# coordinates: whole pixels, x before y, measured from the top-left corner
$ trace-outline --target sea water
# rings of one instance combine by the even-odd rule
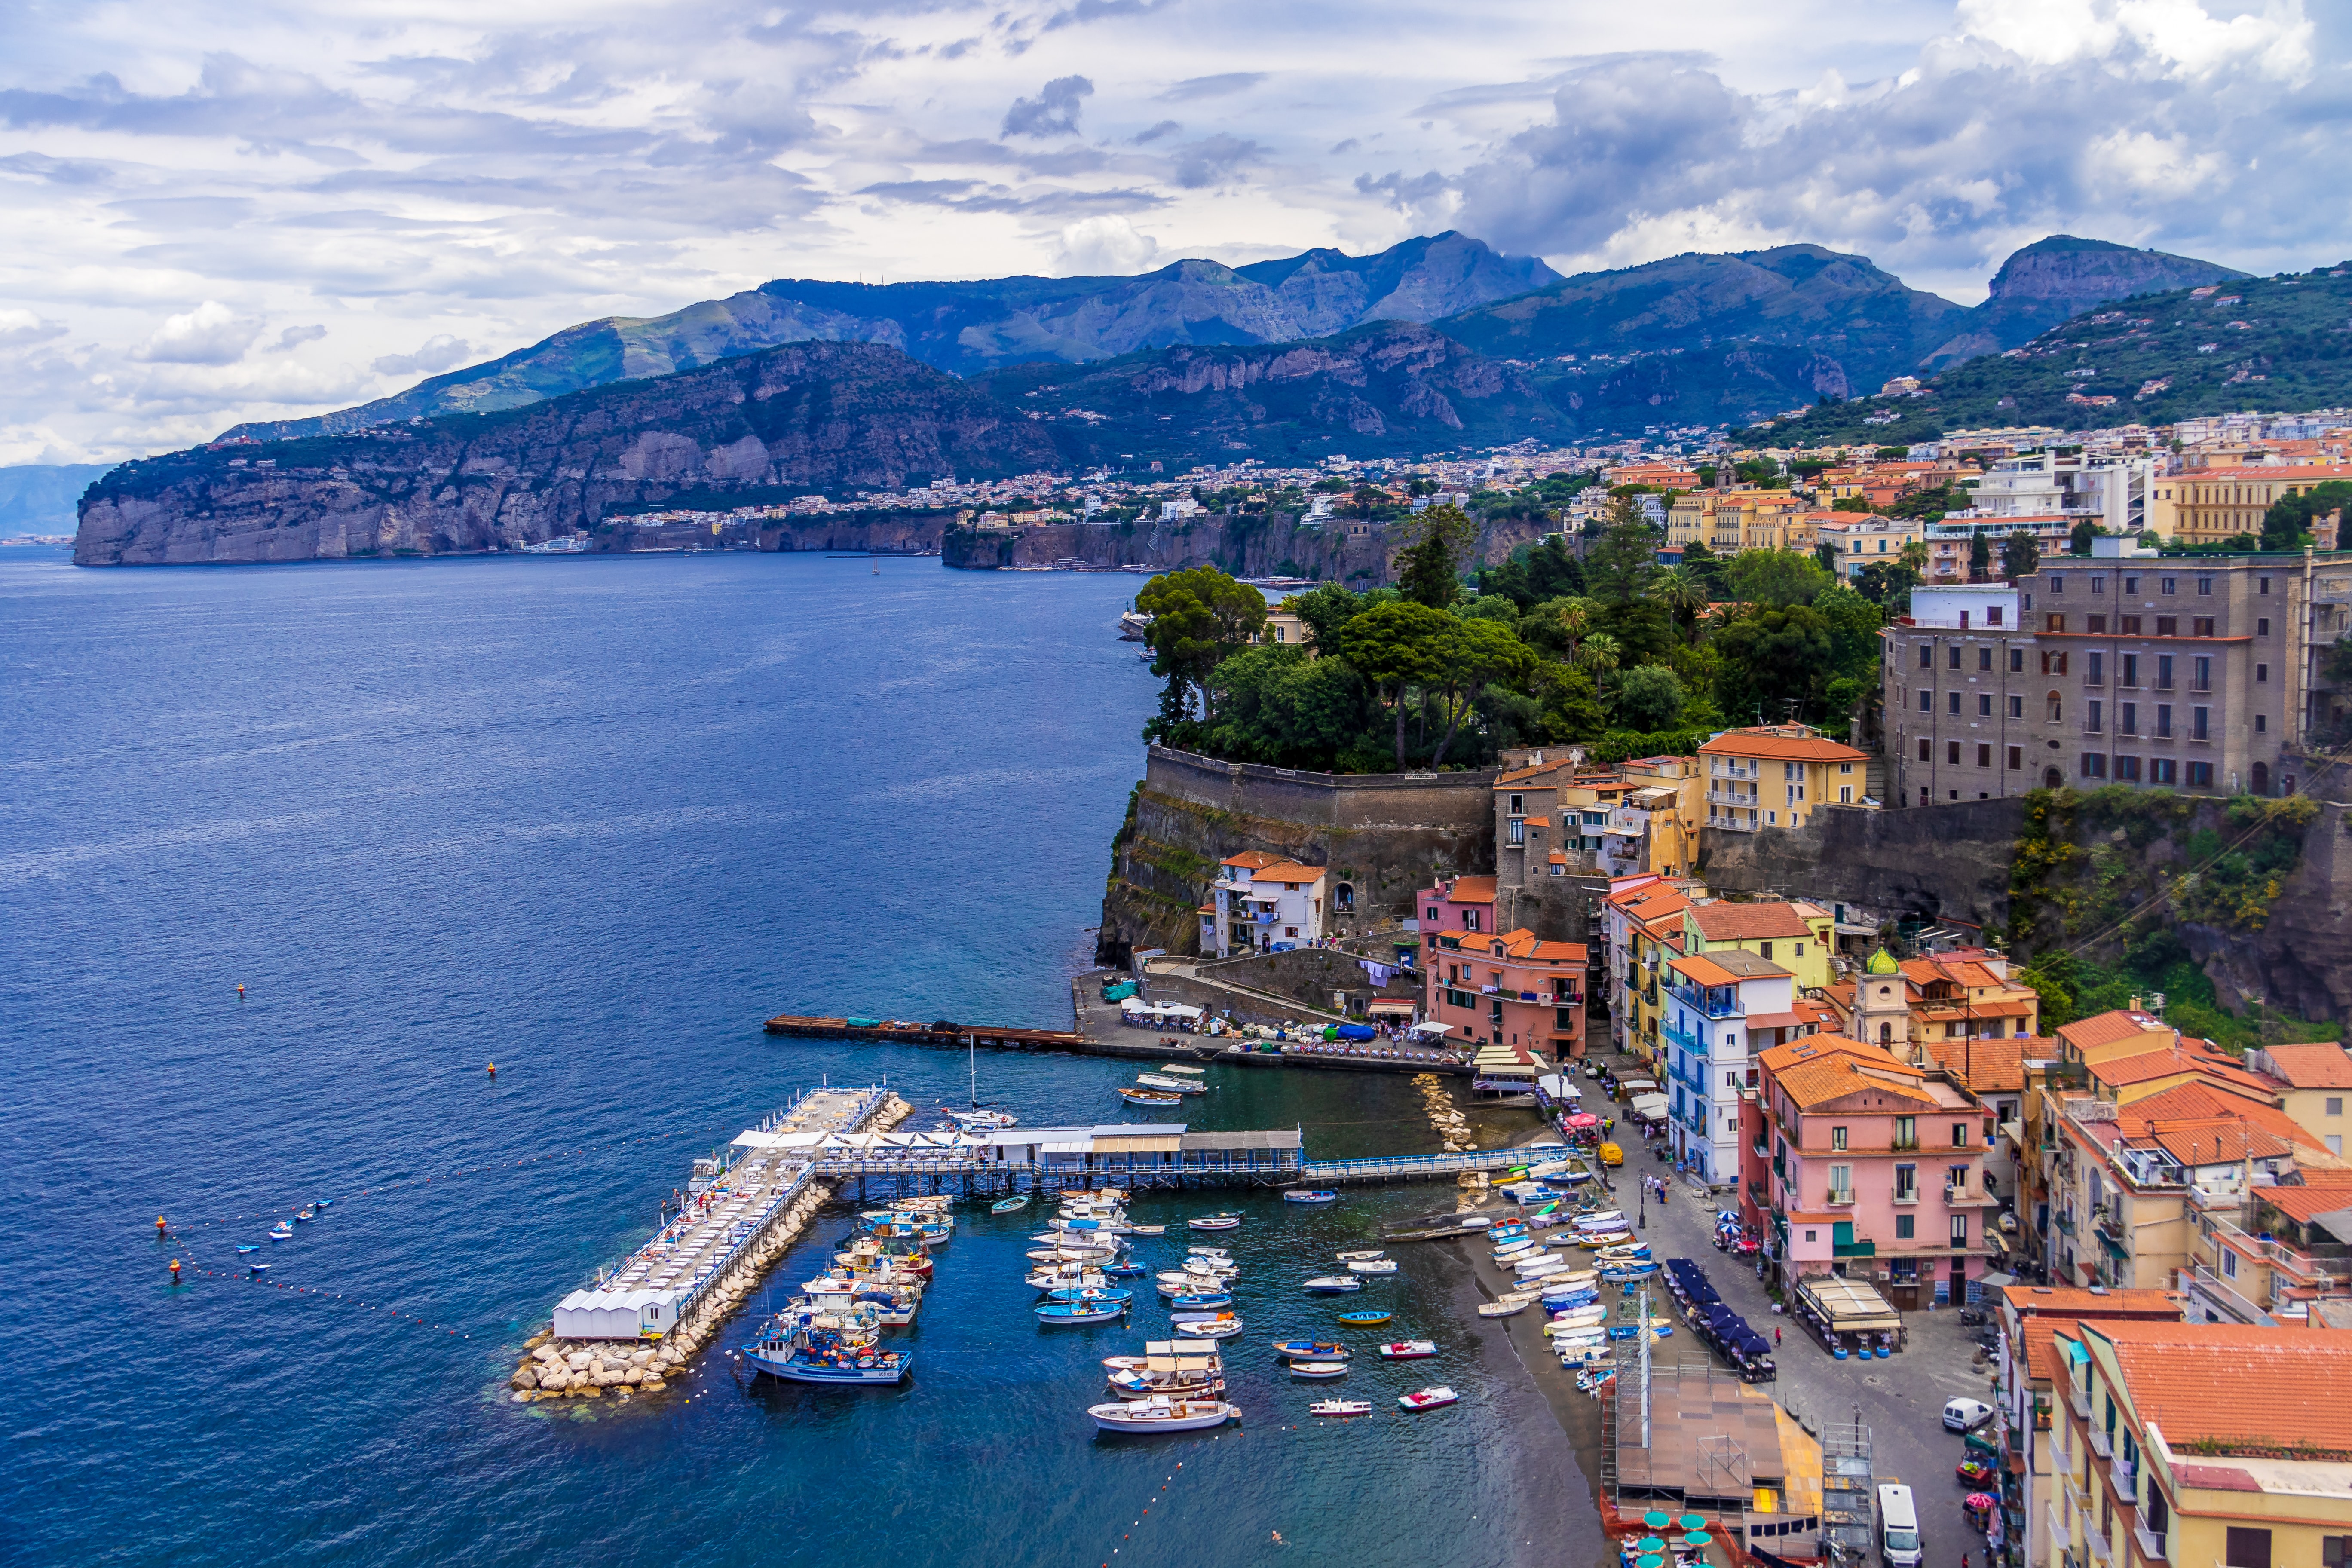
[[[948,573],[935,562],[734,554],[79,572],[57,550],[0,552],[0,1030],[11,1093],[0,1128],[0,1255],[16,1333],[0,1395],[11,1455],[0,1496],[0,1549],[13,1563],[1176,1564],[1542,1564],[1596,1561],[1588,1484],[1444,1247],[1401,1247],[1404,1274],[1345,1299],[1306,1298],[1295,1286],[1392,1215],[1450,1203],[1450,1188],[1352,1194],[1329,1210],[1215,1192],[1145,1198],[1138,1213],[1178,1227],[1139,1253],[1158,1268],[1181,1255],[1185,1216],[1234,1204],[1246,1335],[1226,1345],[1242,1426],[1158,1442],[1094,1435],[1101,1359],[1167,1332],[1166,1310],[1147,1290],[1129,1326],[1042,1330],[1019,1276],[1042,1206],[999,1217],[970,1205],[912,1331],[913,1381],[893,1391],[810,1390],[739,1376],[750,1310],[670,1393],[632,1403],[511,1404],[504,1380],[555,1300],[650,1234],[689,1163],[803,1087],[883,1079],[922,1106],[968,1098],[962,1055],[764,1037],[759,1021],[781,1010],[1065,1026],[1155,693],[1147,667],[1111,634],[1134,577]],[[1183,1114],[1202,1128],[1301,1126],[1318,1156],[1431,1148],[1417,1095],[1401,1079],[1218,1067]],[[1119,1120],[1132,1062],[982,1053],[979,1092],[1032,1124]],[[1374,1301],[1397,1310],[1386,1335],[1435,1337],[1444,1356],[1294,1384],[1265,1348]],[[830,1211],[772,1275],[771,1296],[817,1272],[849,1216]],[[1408,1418],[1393,1394],[1444,1380],[1463,1405]],[[1374,1417],[1320,1425],[1305,1406],[1340,1394],[1373,1399]],[[284,1244],[263,1234],[295,1205],[335,1200]],[[259,1244],[268,1283],[247,1280],[236,1244]]]

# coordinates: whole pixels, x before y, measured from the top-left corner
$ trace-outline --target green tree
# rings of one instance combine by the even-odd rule
[[[1297,615],[1309,630],[1311,645],[1320,652],[1335,652],[1338,629],[1367,607],[1361,597],[1336,583],[1325,583],[1285,600],[1282,608]]]
[[[2265,551],[2296,551],[2310,542],[2314,521],[2326,515],[2340,512],[2352,499],[2352,483],[2335,479],[2318,485],[2306,494],[2290,495],[2271,505],[2263,516],[2259,547]],[[2339,544],[2346,542],[2339,532]]]
[[[1498,595],[1510,600],[1523,611],[1550,598],[1581,594],[1586,586],[1582,564],[1567,549],[1563,536],[1551,535],[1538,542],[1518,546],[1500,565],[1481,568],[1476,575],[1481,595]]]
[[[1622,657],[1622,644],[1607,632],[1593,632],[1581,640],[1576,655],[1576,661],[1579,667],[1597,675],[1616,668]]]
[[[1406,767],[1407,689],[1424,679],[1431,668],[1436,641],[1455,623],[1443,612],[1407,598],[1373,606],[1347,623],[1339,631],[1339,647],[1345,659],[1392,705],[1394,720],[1394,752],[1397,772]]]
[[[1219,665],[1213,681],[1221,694],[1219,721],[1208,739],[1214,754],[1234,760],[1319,770],[1334,768],[1339,755],[1370,735],[1376,752],[1380,737],[1363,683],[1345,659],[1330,653],[1318,658],[1297,645],[1262,644],[1241,650]]]
[[[1658,569],[1654,558],[1658,544],[1658,530],[1645,520],[1630,496],[1612,498],[1604,515],[1605,531],[1586,556],[1585,572],[1590,595],[1605,605],[1629,605],[1643,597]]]
[[[1471,711],[1479,694],[1491,683],[1523,685],[1535,668],[1536,658],[1508,628],[1490,619],[1461,619],[1433,638],[1423,679],[1437,695],[1445,728],[1429,766],[1441,767],[1465,717]]]
[[[1716,635],[1714,644],[1723,661],[1724,708],[1740,721],[1779,721],[1791,702],[1800,717],[1820,703],[1833,668],[1835,646],[1830,624],[1819,611],[1802,605],[1756,611],[1735,619]]]
[[[1992,555],[1990,539],[1981,528],[1971,531],[1969,569],[1969,581],[1973,584],[1983,584],[1990,578]]]
[[[1908,614],[1911,591],[1920,583],[1920,573],[1907,563],[1897,559],[1868,562],[1854,582],[1854,589],[1863,596],[1875,604],[1890,617]]]
[[[1725,574],[1725,563],[1702,541],[1693,541],[1683,551],[1682,567],[1700,581],[1709,603],[1727,601],[1730,595]]]
[[[2086,519],[2077,522],[2070,532],[2069,553],[2077,556],[2086,556],[2091,553],[2092,541],[2101,531]]]
[[[1461,565],[1476,536],[1476,523],[1456,507],[1431,507],[1417,519],[1409,542],[1396,559],[1399,589],[1405,598],[1440,611],[1450,606],[1461,594]]]
[[[2038,542],[2032,531],[2015,529],[2004,538],[2001,544],[2001,563],[2004,579],[2014,583],[2037,572],[2040,559]]]
[[[1681,718],[1686,698],[1685,689],[1673,670],[1658,665],[1641,665],[1622,672],[1614,684],[1613,716],[1621,726],[1646,732],[1666,729]]]
[[[1771,608],[1811,604],[1834,584],[1834,578],[1820,563],[1801,552],[1780,549],[1746,551],[1731,559],[1727,571],[1734,598],[1744,603]]]
[[[1155,656],[1152,672],[1167,680],[1160,717],[1149,729],[1166,740],[1171,713],[1181,722],[1189,706],[1189,691],[1198,691],[1203,722],[1215,719],[1213,673],[1222,661],[1262,631],[1266,618],[1265,602],[1259,591],[1213,567],[1205,566],[1156,575],[1137,595],[1137,609],[1154,617],[1145,637]]]

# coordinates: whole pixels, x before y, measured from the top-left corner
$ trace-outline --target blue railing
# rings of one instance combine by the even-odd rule
[[[1668,1040],[1680,1050],[1703,1058],[1708,1054],[1705,1035],[1677,1028],[1670,1023],[1662,1026],[1662,1031]]]
[[[1745,1016],[1736,992],[1724,988],[1713,989],[1669,983],[1665,988],[1672,996],[1693,1011],[1712,1018],[1730,1018]]]

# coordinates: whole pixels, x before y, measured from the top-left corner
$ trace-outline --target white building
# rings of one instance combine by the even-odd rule
[[[1796,978],[1790,972],[1756,954],[1729,948],[1670,959],[1665,965],[1664,1041],[1666,1048],[1673,1151],[1709,1184],[1736,1181],[1738,1173],[1741,1092],[1754,1084],[1754,1057],[1776,1042],[1776,1034],[1811,1024],[1812,1015],[1796,1010]]]
[[[1326,868],[1303,866],[1269,852],[1249,851],[1224,859],[1212,889],[1212,901],[1201,908],[1201,954],[1225,957],[1242,953],[1286,951],[1313,942],[1323,935],[1326,903]]]
[[[1916,626],[2019,631],[2020,596],[2018,591],[2006,582],[1969,584],[1922,585],[1912,589],[1910,620]]]

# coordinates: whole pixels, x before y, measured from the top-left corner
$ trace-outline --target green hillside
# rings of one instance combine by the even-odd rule
[[[1929,379],[1918,395],[1825,402],[1798,419],[1749,426],[1734,438],[1780,447],[1862,442],[1904,444],[1932,439],[1956,429],[2028,425],[2079,429],[2137,423],[2152,425],[2233,411],[2288,412],[2352,404],[2352,262],[2315,271],[2147,295],[2076,317],[2015,350],[1970,361]]]

